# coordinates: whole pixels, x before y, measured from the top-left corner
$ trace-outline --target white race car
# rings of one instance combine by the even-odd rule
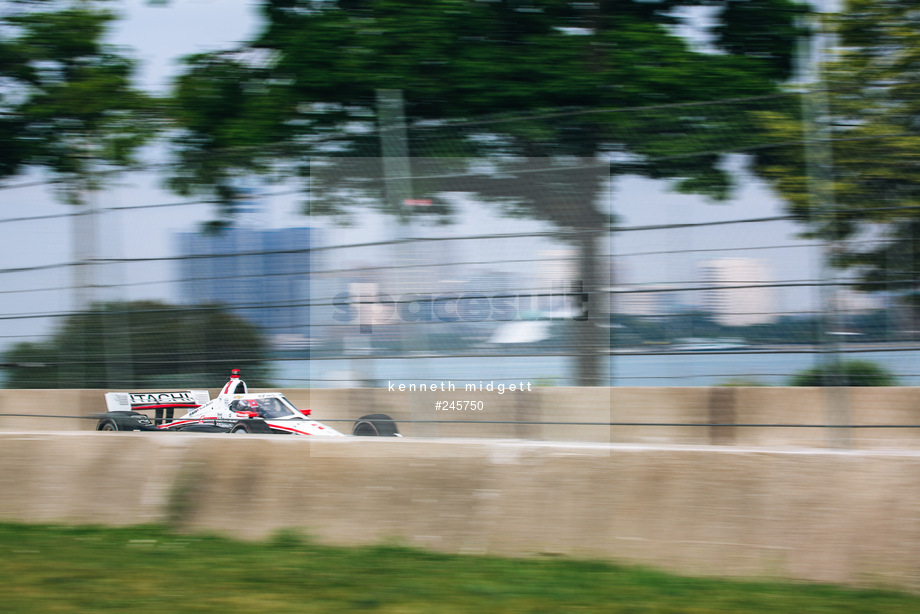
[[[110,392],[105,394],[107,412],[99,416],[96,431],[172,431],[240,433],[293,434],[326,437],[346,436],[333,428],[310,418],[311,409],[299,410],[280,392],[249,393],[238,369],[233,369],[229,380],[215,399],[210,399],[208,390],[193,390],[162,392]],[[395,422],[386,414],[371,414],[359,418],[353,425],[352,434],[358,436],[400,436]],[[187,411],[181,418],[173,419],[177,409]],[[154,411],[153,419],[143,411]]]

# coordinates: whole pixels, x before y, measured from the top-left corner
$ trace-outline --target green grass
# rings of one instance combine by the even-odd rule
[[[878,590],[854,590],[823,585],[732,581],[681,577],[644,569],[597,562],[556,559],[506,559],[491,557],[446,555],[399,547],[330,548],[288,534],[255,544],[214,537],[175,534],[158,527],[108,528],[0,524],[0,611],[4,614],[123,612],[312,613],[370,612],[391,613],[553,613],[564,612],[645,613],[776,612],[843,613],[920,612],[920,597]]]

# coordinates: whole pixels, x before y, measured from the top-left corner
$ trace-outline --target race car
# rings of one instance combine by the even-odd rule
[[[280,392],[249,393],[246,384],[240,377],[240,369],[233,369],[229,380],[215,399],[211,400],[208,390],[195,390],[156,392],[111,392],[104,394],[108,412],[99,416],[96,431],[177,431],[196,432],[290,434],[326,437],[346,436],[337,430],[310,418],[311,410],[297,408]],[[395,422],[385,414],[370,414],[359,418],[353,425],[352,436],[400,436]],[[187,410],[182,417],[174,420],[175,410]],[[153,419],[148,415],[144,411],[154,411]]]

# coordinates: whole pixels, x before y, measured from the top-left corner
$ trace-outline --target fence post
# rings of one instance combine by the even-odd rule
[[[849,426],[849,401],[842,377],[840,356],[837,337],[839,321],[837,310],[838,281],[833,262],[837,246],[836,212],[833,191],[833,158],[828,91],[822,72],[829,42],[824,27],[824,8],[819,6],[812,42],[800,45],[799,60],[803,74],[809,83],[803,95],[803,129],[805,144],[806,176],[813,220],[824,240],[821,256],[821,307],[822,315],[818,340],[823,347],[819,361],[824,366],[825,408],[825,420],[829,430],[828,440],[831,447],[846,448],[850,447]]]

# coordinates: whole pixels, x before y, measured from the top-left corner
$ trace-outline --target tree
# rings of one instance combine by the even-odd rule
[[[11,176],[28,167],[41,167],[54,174],[62,196],[66,201],[79,204],[85,201],[85,192],[98,188],[100,177],[96,172],[130,164],[136,149],[152,135],[150,117],[155,107],[152,100],[131,86],[134,62],[116,49],[103,43],[104,34],[116,15],[103,8],[106,0],[21,0],[6,7],[0,17],[0,79],[4,86],[0,92],[0,132],[4,145],[0,152],[0,179]]]
[[[410,154],[415,157],[500,155],[593,157],[601,151],[635,155],[630,171],[684,179],[686,190],[723,196],[730,179],[718,169],[718,155],[675,158],[679,154],[705,149],[704,138],[718,139],[723,149],[727,133],[746,141],[745,114],[729,117],[716,105],[654,111],[667,103],[707,102],[776,93],[777,84],[789,77],[798,29],[792,25],[800,6],[789,0],[726,0],[714,44],[726,53],[699,52],[674,33],[675,8],[709,4],[704,0],[572,2],[568,0],[502,0],[494,3],[471,0],[436,0],[422,4],[394,0],[264,0],[265,31],[242,48],[191,56],[176,84],[172,113],[184,133],[174,142],[181,160],[171,185],[185,191],[225,189],[236,171],[277,166],[278,154],[295,164],[311,153],[375,157],[380,153],[375,124],[378,92],[383,89],[401,89],[410,126]],[[443,121],[559,110],[570,111],[497,123],[444,126]],[[645,112],[632,115],[597,111],[649,106]]]
[[[812,119],[791,113],[764,113],[761,123],[777,140],[797,145],[766,150],[758,156],[758,172],[769,181],[807,227],[808,235],[834,242],[833,265],[856,273],[860,291],[896,291],[916,307],[920,296],[920,249],[917,242],[920,237],[920,171],[915,158],[920,145],[920,80],[920,18],[914,2],[898,0],[847,0],[839,14],[826,16],[824,26],[839,42],[821,68],[822,81],[814,85],[810,98],[826,96],[826,114],[821,108]],[[808,147],[817,143],[828,150],[809,164]],[[813,118],[818,129],[809,128]]]
[[[266,386],[268,371],[266,361],[267,348],[264,338],[251,324],[216,307],[201,306],[179,307],[153,301],[95,304],[92,310],[71,315],[47,342],[19,343],[6,353],[4,361],[19,366],[12,368],[6,386],[10,388],[104,388],[109,387],[142,388],[186,386],[217,387],[222,385],[230,368],[241,368],[247,375],[247,381],[255,387]]]
[[[0,17],[0,140],[0,181],[30,168],[40,168],[51,175],[51,182],[63,201],[79,207],[72,221],[74,303],[77,309],[85,309],[93,299],[95,250],[99,241],[93,194],[112,173],[133,163],[135,151],[155,133],[156,104],[131,85],[135,62],[102,41],[115,14],[103,8],[106,0],[21,0],[6,4]]]
[[[885,368],[873,362],[858,360],[846,360],[808,369],[797,374],[790,379],[790,386],[897,386],[897,379]]]
[[[170,183],[181,192],[205,192],[232,206],[233,180],[238,174],[271,168],[309,174],[308,155],[379,158],[378,92],[399,89],[404,96],[410,156],[439,157],[462,172],[476,159],[489,158],[495,172],[464,176],[453,183],[441,180],[430,192],[437,212],[449,214],[449,204],[438,194],[459,188],[500,204],[505,213],[548,220],[581,249],[581,289],[591,298],[598,291],[594,258],[610,220],[595,208],[595,197],[610,175],[605,156],[614,155],[621,161],[613,171],[679,181],[677,188],[722,199],[732,186],[718,151],[753,142],[745,113],[708,103],[731,98],[771,95],[789,74],[796,30],[793,21],[799,6],[790,0],[726,1],[718,9],[722,24],[713,41],[720,54],[697,50],[674,32],[678,8],[709,4],[699,0],[573,2],[569,0],[433,0],[422,4],[395,0],[265,0],[266,29],[245,48],[190,57],[175,90],[173,114],[184,130],[175,143],[180,163]],[[311,213],[340,215],[346,209],[340,197],[323,199],[315,173],[311,177]],[[581,384],[600,383],[596,352],[588,350],[579,369]],[[357,182],[376,206],[393,212],[393,205],[362,178]],[[602,337],[587,324],[580,329],[577,345],[590,349]],[[546,173],[515,179],[535,159],[542,160]],[[629,107],[647,107],[636,113],[611,112]],[[738,35],[740,31],[758,34],[748,42]],[[496,121],[464,121],[487,114]]]

